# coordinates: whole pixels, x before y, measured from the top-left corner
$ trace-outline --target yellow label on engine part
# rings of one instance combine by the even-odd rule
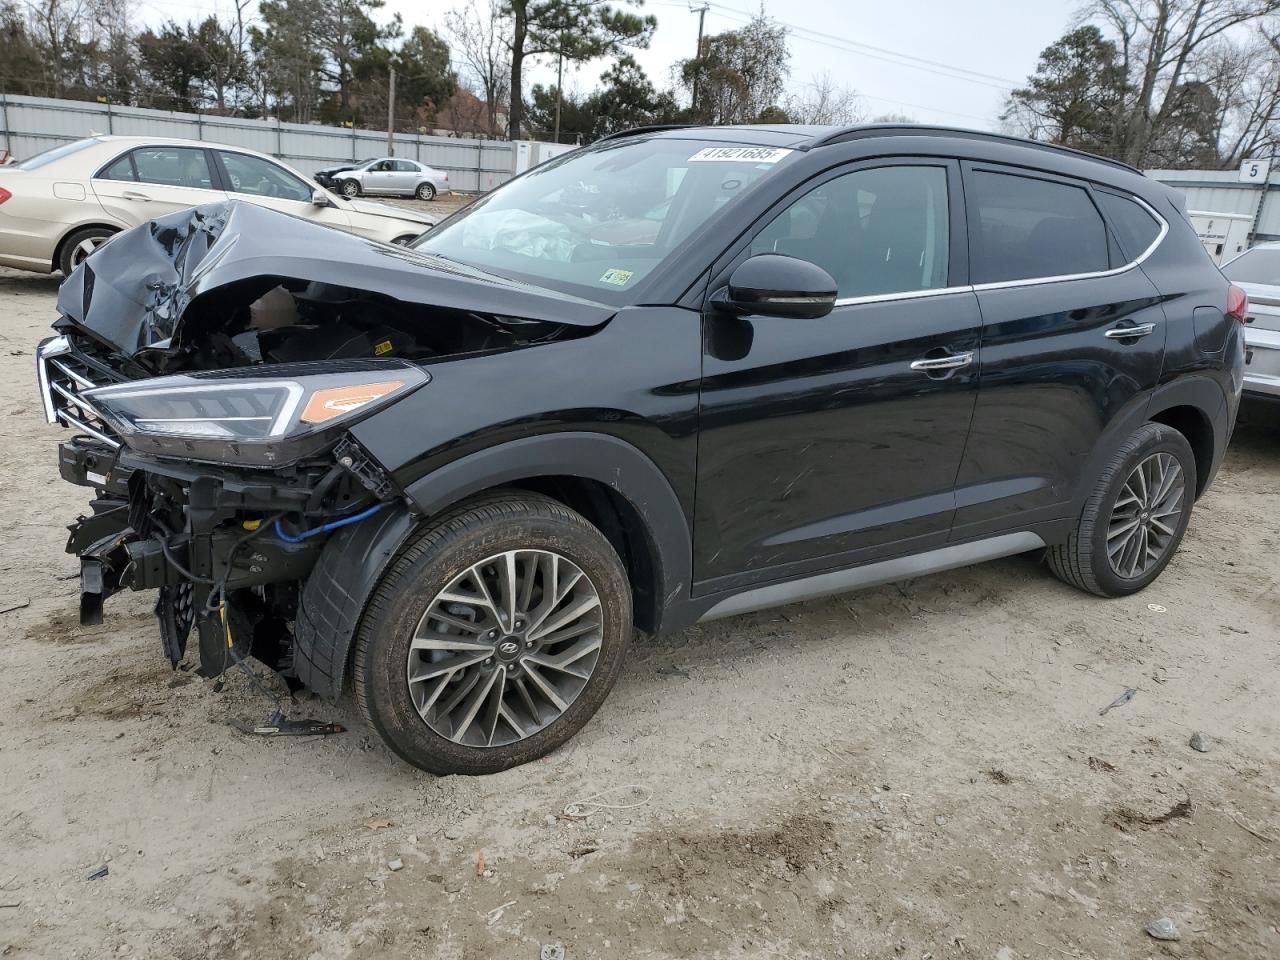
[[[374,351],[375,355],[381,355],[390,352],[393,348],[392,342],[388,340],[384,340],[374,346]]]

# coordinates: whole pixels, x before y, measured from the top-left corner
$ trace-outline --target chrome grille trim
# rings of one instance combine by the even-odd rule
[[[61,421],[82,431],[93,438],[110,445],[114,449],[119,449],[121,445],[119,441],[110,437],[77,418],[64,409],[58,409],[57,418]]]
[[[82,391],[112,384],[122,379],[93,356],[71,342],[70,336],[54,336],[41,344],[37,351],[37,378],[47,421],[72,428],[118,449],[122,444],[95,406],[82,396]]]

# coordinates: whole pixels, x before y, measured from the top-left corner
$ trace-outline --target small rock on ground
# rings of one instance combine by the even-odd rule
[[[1166,917],[1162,917],[1149,923],[1145,929],[1150,936],[1158,940],[1167,941],[1180,941],[1180,933],[1172,920]]]
[[[1191,737],[1189,741],[1190,747],[1198,752],[1205,753],[1209,752],[1213,746],[1213,741],[1207,734],[1197,731]]]

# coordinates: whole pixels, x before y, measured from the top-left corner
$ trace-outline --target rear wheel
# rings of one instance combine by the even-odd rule
[[[355,695],[369,721],[393,750],[414,765],[434,773],[485,774],[542,757],[577,732],[600,706],[620,672],[631,633],[631,595],[622,563],[606,538],[577,513],[548,498],[512,491],[467,504],[425,530],[384,576],[365,612],[356,642],[354,676]]]
[[[1149,423],[1136,430],[1110,460],[1086,502],[1076,529],[1064,544],[1054,546],[1046,553],[1051,570],[1063,581],[1100,596],[1115,597],[1136,593],[1156,579],[1174,555],[1188,525],[1197,482],[1195,457],[1184,435],[1163,424]]]
[[[59,266],[64,276],[68,276],[94,252],[111,238],[116,231],[105,227],[89,227],[74,232],[65,240],[59,255]]]
[[[415,192],[417,199],[425,201],[433,200],[436,194],[436,191],[433,185],[429,183],[421,183],[417,188]]]
[[[358,181],[348,179],[342,182],[340,188],[342,194],[347,197],[356,197],[360,196],[361,190]]]

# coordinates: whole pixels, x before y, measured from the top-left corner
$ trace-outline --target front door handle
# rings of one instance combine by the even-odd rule
[[[965,367],[972,363],[973,357],[973,352],[967,352],[946,356],[920,359],[911,362],[910,366],[912,370],[932,373],[932,372],[956,369]]]
[[[130,191],[126,191],[122,194],[124,198],[129,200],[143,202],[150,202],[151,198],[144,194]]]
[[[1104,336],[1111,339],[1137,339],[1151,334],[1155,329],[1155,324],[1149,322],[1124,326],[1116,326],[1105,331]]]

